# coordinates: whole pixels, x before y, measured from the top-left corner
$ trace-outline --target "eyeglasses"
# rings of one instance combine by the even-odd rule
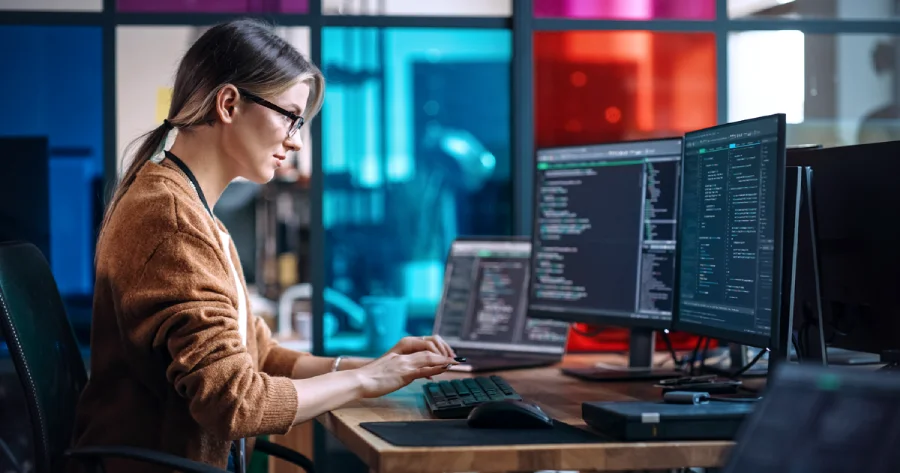
[[[288,138],[292,137],[304,125],[305,121],[303,117],[287,110],[247,91],[242,89],[237,89],[241,94],[256,103],[279,113],[283,115],[291,120],[290,126],[287,133]]]

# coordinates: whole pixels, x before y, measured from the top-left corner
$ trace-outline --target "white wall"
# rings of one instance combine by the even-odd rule
[[[512,0],[324,0],[322,8],[325,14],[374,15],[401,15],[424,16],[479,16],[498,17],[511,16],[512,10]],[[384,10],[379,12],[379,5],[384,2]]]
[[[162,89],[172,87],[179,59],[188,48],[194,34],[191,27],[130,26],[118,28],[116,34],[116,82],[117,156],[120,170],[124,168],[122,164],[126,147],[134,140],[161,124],[157,119],[157,94]]]
[[[728,40],[728,121],[734,121],[776,113],[786,113],[788,123],[799,123],[804,121],[805,91],[805,68],[804,33],[797,31],[750,31],[730,34]]]
[[[0,0],[0,10],[24,11],[102,11],[102,0]]]

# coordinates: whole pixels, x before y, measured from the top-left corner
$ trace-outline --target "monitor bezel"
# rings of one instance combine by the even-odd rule
[[[782,284],[783,280],[784,222],[784,202],[786,171],[786,114],[778,113],[718,125],[686,133],[682,146],[682,171],[685,165],[686,147],[690,135],[723,129],[731,126],[758,121],[777,119],[777,139],[779,144],[776,154],[777,164],[775,202],[775,237],[773,269],[772,318],[770,322],[770,332],[768,336],[743,332],[740,332],[683,321],[678,310],[681,300],[681,295],[682,239],[682,223],[683,205],[679,205],[677,238],[675,282],[674,295],[675,307],[673,311],[672,330],[683,331],[706,337],[714,338],[739,344],[774,350],[778,349],[783,291]],[[682,172],[680,187],[683,190],[685,172]]]
[[[603,311],[587,314],[573,312],[569,309],[558,311],[552,311],[532,308],[532,287],[534,280],[533,274],[535,258],[535,246],[538,230],[538,214],[540,195],[538,191],[538,185],[539,173],[537,167],[539,153],[548,151],[599,146],[611,146],[627,144],[660,142],[665,141],[680,141],[682,150],[679,162],[679,176],[676,193],[676,207],[680,201],[681,195],[681,181],[684,141],[684,136],[665,136],[663,137],[622,141],[614,141],[572,145],[536,148],[533,158],[531,230],[532,249],[530,259],[529,278],[527,288],[528,303],[527,312],[529,317],[575,323],[580,323],[596,325],[610,325],[622,328],[641,328],[653,330],[659,330],[670,329],[675,315],[674,286],[673,287],[673,311],[668,320],[642,319],[637,319]],[[676,222],[676,236],[678,230]]]

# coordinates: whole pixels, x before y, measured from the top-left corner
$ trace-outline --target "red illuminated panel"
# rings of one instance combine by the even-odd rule
[[[567,32],[537,32],[534,37],[535,93],[535,144],[536,148],[589,144],[681,135],[688,131],[715,125],[717,121],[715,36],[711,33],[679,33],[636,31],[571,31]],[[576,351],[599,350],[621,350],[627,347],[627,331],[613,329],[591,339],[572,332],[568,349]],[[694,339],[677,336],[678,348],[693,348]]]
[[[535,63],[536,146],[540,147],[572,145],[679,135],[687,131],[716,124],[716,83],[715,38],[713,33],[678,33],[635,31],[575,31],[571,32],[537,32],[534,37]]]

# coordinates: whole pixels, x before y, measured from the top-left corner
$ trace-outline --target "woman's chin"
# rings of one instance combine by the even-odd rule
[[[243,176],[248,180],[257,184],[265,184],[271,181],[275,176],[275,169],[269,168],[271,169],[257,169],[254,175]]]

